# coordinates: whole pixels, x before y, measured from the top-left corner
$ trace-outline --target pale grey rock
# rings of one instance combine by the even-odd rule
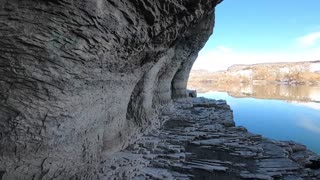
[[[251,174],[243,173],[239,175],[241,176],[239,177],[246,179],[251,179],[266,180],[272,180],[274,179],[270,176],[262,174]]]
[[[159,179],[172,180],[174,179],[172,175],[167,169],[155,168],[145,168],[144,167],[143,172],[147,175],[148,179]]]
[[[121,152],[129,153],[132,146],[136,148],[131,153],[140,152],[135,150],[141,149],[149,151],[152,154],[144,155],[141,151],[140,156],[136,154],[128,159],[115,152],[115,156],[124,160],[118,160],[114,163],[120,162],[122,167],[128,172],[135,172],[135,175],[128,175],[121,170],[122,168],[111,169],[107,162],[103,162],[100,167],[102,175],[110,171],[114,173],[121,172],[123,176],[132,179],[141,178],[165,179],[167,178],[180,179],[262,179],[266,180],[273,179],[316,179],[320,176],[318,168],[318,160],[319,156],[306,149],[304,150],[288,153],[287,148],[297,144],[293,142],[277,141],[263,138],[259,135],[255,135],[247,131],[242,127],[227,127],[222,124],[226,119],[230,119],[231,110],[207,107],[210,104],[216,106],[223,104],[217,101],[208,100],[201,98],[191,99],[178,100],[175,104],[172,112],[165,112],[169,119],[160,130],[158,135],[146,135],[135,143],[126,150]],[[151,146],[145,146],[143,142],[146,139],[153,139],[154,144]],[[213,113],[219,114],[216,119],[208,118]],[[218,124],[224,127],[218,130],[215,128]],[[189,105],[183,105],[184,102]],[[160,175],[151,175],[158,173]]]
[[[200,169],[203,170],[211,172],[217,171],[221,171],[224,172],[228,170],[228,168],[226,167],[214,165],[209,165],[200,163],[188,162],[189,166],[192,168]]]
[[[144,0],[80,0],[76,1],[60,0],[0,0],[0,147],[0,176],[5,179],[97,179],[96,174],[101,156],[108,155],[123,149],[145,133],[161,126],[163,122],[157,115],[162,109],[169,109],[172,99],[187,97],[186,85],[190,69],[198,54],[212,32],[214,21],[214,9],[219,0],[166,0],[162,1]]]
[[[305,151],[306,150],[306,146],[304,145],[303,145],[296,143],[291,143],[290,145],[293,152],[294,154],[294,152]]]
[[[219,145],[224,143],[226,141],[223,139],[207,139],[209,140],[204,140],[196,141],[192,142],[192,144],[199,145]]]

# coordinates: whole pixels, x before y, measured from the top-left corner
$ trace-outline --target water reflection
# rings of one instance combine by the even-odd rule
[[[243,84],[219,84],[201,83],[201,85],[196,88],[199,92],[218,91],[223,92],[227,92],[230,96],[239,98],[244,97],[251,97],[261,99],[269,99],[282,100],[298,102],[320,102],[320,87],[303,85],[297,85],[293,86],[287,85],[278,85],[274,84],[268,85]]]
[[[313,120],[304,119],[302,120],[298,123],[298,127],[299,126],[309,131],[310,131],[320,134],[320,123],[318,122],[313,121]]]
[[[216,99],[225,99],[233,110],[236,125],[247,127],[250,132],[261,134],[272,139],[285,140],[293,140],[304,144],[310,149],[320,154],[320,143],[318,143],[318,139],[320,132],[320,87],[302,86],[274,85],[251,85],[242,84],[238,85],[230,85],[210,86],[197,88],[198,91],[210,91],[205,93],[198,93],[199,96]]]
[[[307,107],[315,110],[320,110],[320,103],[312,102],[304,102],[294,101],[289,102],[293,104],[294,104],[294,105]]]

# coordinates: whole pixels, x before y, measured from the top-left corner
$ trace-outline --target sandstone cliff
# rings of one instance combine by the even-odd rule
[[[80,0],[76,1],[58,0],[0,0],[0,150],[0,179],[95,179],[101,155],[108,155],[125,147],[140,134],[159,125],[159,121],[155,113],[174,99],[186,96],[186,85],[190,69],[199,52],[211,34],[214,23],[214,8],[221,0],[166,0],[162,1],[142,0]]]
[[[193,71],[191,74],[190,83],[194,85],[194,83],[203,81],[210,82],[216,84],[242,83],[265,84],[295,84],[316,85],[320,85],[320,61],[308,61],[306,62],[277,63],[270,63],[247,65],[235,65],[230,67],[225,71],[215,72],[197,71]]]

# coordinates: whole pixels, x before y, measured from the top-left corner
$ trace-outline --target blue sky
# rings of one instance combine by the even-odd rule
[[[193,69],[204,69],[213,71],[225,69],[232,64],[246,64],[268,62],[308,61],[309,60],[320,60],[320,0],[308,0],[304,1],[292,0],[247,0],[243,1],[235,0],[224,0],[216,9],[216,22],[213,35],[210,38],[206,45],[200,53]]]

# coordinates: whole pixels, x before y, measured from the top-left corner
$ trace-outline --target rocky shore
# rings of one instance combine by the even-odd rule
[[[217,179],[221,180],[225,179],[229,180],[238,179],[265,179],[263,180],[276,179],[294,180],[301,179],[320,179],[320,159],[318,155],[310,151],[303,145],[289,141],[276,141],[248,132],[246,128],[235,126],[232,111],[225,101],[219,100],[213,100],[202,98],[193,98],[176,101],[172,110],[165,113],[161,116],[167,119],[160,130],[154,130],[143,136],[137,141],[126,149],[116,153],[110,157],[103,159],[100,165],[99,179]]]

